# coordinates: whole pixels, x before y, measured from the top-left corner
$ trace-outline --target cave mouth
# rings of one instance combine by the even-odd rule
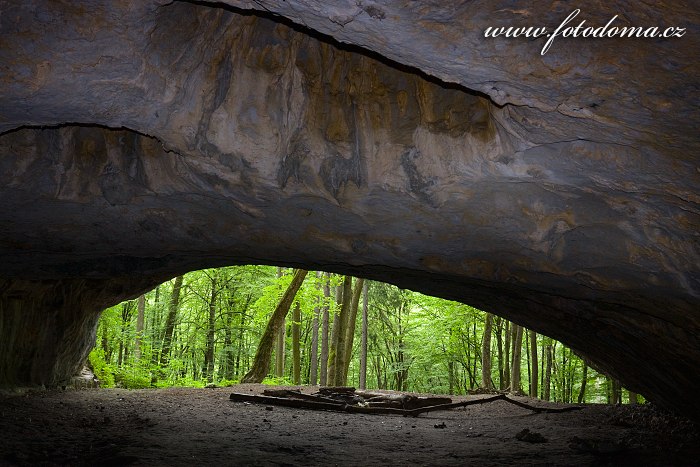
[[[677,90],[696,90],[691,73],[676,71],[698,47],[631,41],[593,52],[586,43],[570,55],[537,59],[527,41],[471,43],[459,21],[443,22],[428,35],[420,29],[433,23],[396,8],[393,16],[368,5],[340,27],[345,17],[317,18],[297,12],[317,30],[330,32],[338,39],[372,46],[379,54],[400,59],[402,66],[272,20],[199,3],[106,3],[97,16],[61,3],[9,5],[0,42],[12,76],[2,96],[0,131],[0,385],[55,385],[74,374],[88,353],[99,310],[140,294],[179,272],[218,265],[270,262],[368,277],[470,304],[566,342],[598,367],[659,404],[698,419],[700,404],[687,396],[700,366],[698,306],[699,280],[697,177],[697,108]],[[467,4],[454,14],[478,31],[485,19]],[[610,74],[609,63],[617,64],[614,72],[637,81],[604,79],[592,94],[588,84]],[[527,80],[516,64],[529,56]],[[640,57],[639,61],[619,62],[621,55]],[[553,19],[554,12],[535,10],[543,18]],[[561,64],[582,52],[583,61]],[[33,47],[23,47],[33,30]],[[444,47],[459,39],[465,47]]]
[[[265,384],[342,386],[421,393],[467,394],[503,391],[563,403],[642,403],[644,398],[630,391],[624,391],[620,382],[595,370],[590,363],[561,343],[464,304],[422,294],[380,282],[354,278],[346,290],[353,296],[343,312],[344,276],[312,271],[305,274],[299,289],[295,290],[273,340],[265,344],[262,337],[297,270],[281,267],[248,265],[193,271],[163,283],[136,298],[103,310],[88,363],[102,386],[130,389],[178,386],[225,386],[244,382],[262,346],[270,345]],[[336,326],[343,331],[346,367],[342,381],[328,380],[329,356],[338,353]]]
[[[584,410],[540,415],[499,401],[460,409],[434,412],[416,417],[340,413],[229,401],[230,392],[257,395],[267,390],[290,389],[313,395],[319,386],[310,386],[308,356],[314,316],[321,321],[318,332],[322,335],[324,307],[329,305],[329,324],[333,326],[333,308],[338,315],[337,290],[345,284],[343,275],[310,271],[294,297],[300,304],[289,309],[282,376],[275,376],[275,355],[265,384],[237,383],[253,359],[261,331],[298,270],[280,267],[244,265],[195,271],[170,279],[136,297],[104,310],[96,329],[96,341],[88,358],[93,368],[110,388],[37,391],[0,391],[0,429],[3,434],[0,459],[10,465],[57,464],[158,464],[179,465],[227,463],[245,464],[280,463],[287,465],[403,465],[421,463],[499,465],[519,465],[526,459],[551,464],[587,464],[600,463],[661,465],[684,464],[697,457],[700,434],[692,423],[647,404],[622,405],[608,398],[623,396],[610,379],[589,368]],[[386,283],[368,281],[368,389],[400,390],[423,393],[456,393],[455,402],[488,398],[469,378],[482,362],[463,361],[464,354],[482,348],[486,313],[463,304],[404,290]],[[523,395],[508,395],[515,400],[540,407],[563,408],[575,405],[583,361],[561,344],[540,335],[537,342],[552,351],[551,403]],[[372,340],[381,342],[395,357],[402,352],[409,367],[384,368],[385,385],[373,365]],[[499,389],[498,340],[507,340],[506,320],[493,316],[493,384]],[[163,332],[173,311],[176,319],[166,365],[162,366]],[[299,321],[300,384],[294,383],[295,323]],[[528,392],[527,340],[531,333],[523,331],[522,364],[524,394]],[[212,385],[207,377],[207,342],[215,343]],[[398,387],[401,372],[430,372],[418,380]],[[360,294],[354,349],[360,350],[363,298]],[[355,358],[349,365],[347,385],[358,386],[358,364]],[[241,368],[228,377],[227,364],[235,365],[237,357]],[[453,352],[453,384],[449,382],[449,354]],[[210,342],[207,336],[213,316],[214,336]],[[355,278],[348,289],[354,294],[359,284]],[[227,340],[227,329],[235,331]],[[391,336],[399,328],[402,335]]]

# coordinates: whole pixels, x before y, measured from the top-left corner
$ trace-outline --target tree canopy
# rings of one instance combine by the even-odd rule
[[[619,382],[590,368],[587,362],[561,343],[461,303],[436,298],[383,283],[336,275],[264,266],[236,266],[190,272],[166,282],[141,297],[109,308],[101,314],[96,344],[88,360],[103,386],[134,388],[181,386],[227,385],[241,382],[247,373],[258,375],[245,380],[279,384],[344,384],[383,389],[448,394],[500,390],[561,402],[620,402],[623,394]],[[636,403],[638,396],[629,392],[629,401]],[[362,374],[362,359],[366,362],[366,374]],[[362,322],[365,309],[368,321]]]

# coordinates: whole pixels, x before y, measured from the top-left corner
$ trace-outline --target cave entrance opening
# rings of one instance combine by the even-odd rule
[[[623,389],[620,382],[591,367],[591,363],[558,341],[462,303],[437,298],[384,283],[337,274],[269,266],[249,265],[198,270],[176,277],[131,300],[124,301],[103,311],[99,322],[95,347],[91,350],[88,362],[103,387],[145,388],[179,386],[225,386],[246,382],[286,385],[335,385],[425,393],[460,394],[508,392],[556,402],[639,403],[643,397]]]

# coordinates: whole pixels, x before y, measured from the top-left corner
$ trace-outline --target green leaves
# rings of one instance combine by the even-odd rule
[[[136,302],[129,301],[105,310],[100,318],[96,346],[88,357],[103,387],[118,386],[130,388],[176,386],[205,386],[204,363],[208,337],[211,333],[210,308],[214,306],[214,381],[218,384],[232,384],[240,379],[250,367],[261,335],[282,295],[292,280],[293,270],[266,266],[235,266],[191,272],[184,275],[169,358],[162,360],[165,321],[173,289],[173,280],[166,282],[146,295],[145,326],[141,343],[141,357],[136,359],[133,352],[136,320]],[[438,393],[465,393],[481,386],[481,357],[484,334],[485,313],[465,304],[432,297],[379,282],[369,282],[367,387]],[[545,394],[546,353],[551,350],[550,398],[562,401],[576,399],[583,381],[583,363],[571,350],[547,337],[538,336],[539,397]],[[327,275],[310,272],[294,300],[300,305],[301,381],[308,381],[311,351],[311,325],[316,307],[328,306],[330,310],[330,328],[339,309],[333,289],[342,283],[343,275],[330,274],[331,296],[324,297],[323,288]],[[491,378],[497,388],[507,376],[504,370],[514,363],[521,365],[522,387],[528,388],[530,367],[527,336],[523,341],[521,362],[512,362],[512,349],[505,346],[512,341],[506,333],[505,319],[496,318],[490,342]],[[586,374],[585,401],[605,402],[612,386],[604,376],[589,368]],[[358,317],[347,384],[359,384],[360,326]],[[288,384],[292,379],[291,351],[287,351],[283,378],[267,378],[265,382],[271,384]],[[291,349],[292,332],[287,332],[286,348]],[[291,313],[285,321],[291,327]]]

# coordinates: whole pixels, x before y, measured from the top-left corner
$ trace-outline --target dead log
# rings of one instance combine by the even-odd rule
[[[336,402],[314,401],[303,399],[280,397],[261,395],[237,393],[231,393],[230,400],[238,402],[250,402],[255,403],[276,405],[297,408],[304,408],[322,410],[345,411],[341,409],[346,405],[344,402]]]
[[[353,394],[356,392],[356,388],[352,387],[342,386],[332,387],[334,386],[328,386],[324,387],[319,387],[319,393],[328,395],[329,394]]]
[[[301,389],[263,389],[263,395],[277,397],[292,397],[297,394],[301,394]]]
[[[537,407],[508,398],[504,393],[491,397],[452,403],[431,406],[418,408],[411,410],[407,410],[407,415],[416,416],[422,413],[433,411],[444,410],[493,402],[498,400],[502,400],[515,405],[532,411],[536,413],[558,413],[584,409],[584,406],[574,406],[562,408],[549,408]]]
[[[426,412],[456,408],[493,402],[498,400],[502,400],[538,413],[557,413],[583,409],[582,405],[563,408],[549,408],[535,407],[509,398],[502,394],[493,397],[453,403],[436,405],[407,410],[407,409],[388,407],[374,407],[351,405],[341,401],[333,401],[333,402],[293,398],[233,393],[229,396],[232,401],[260,403],[298,408],[369,414],[390,414],[408,416],[416,416]],[[297,396],[298,392],[293,394]]]
[[[322,396],[315,394],[303,394],[300,390],[296,389],[292,390],[288,389],[267,389],[263,391],[263,395],[277,397],[302,399],[314,401],[334,403],[344,403],[345,401],[340,400]]]

